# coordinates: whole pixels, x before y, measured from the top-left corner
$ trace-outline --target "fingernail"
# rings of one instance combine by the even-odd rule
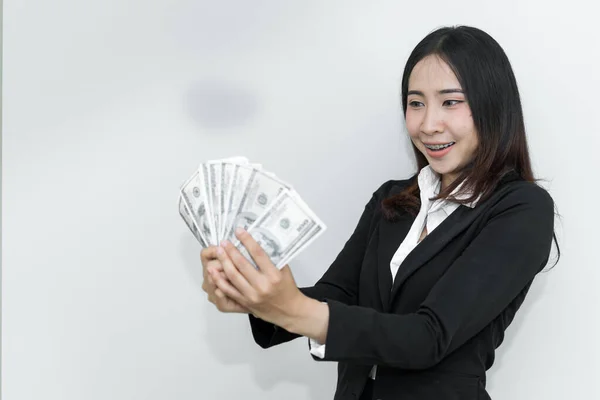
[[[224,240],[220,243],[221,247],[225,248],[223,247],[226,247],[228,245],[228,241],[227,240]]]
[[[224,253],[224,249],[222,247],[218,247],[217,252],[218,255],[222,255]]]
[[[240,227],[237,227],[235,231],[237,235],[240,235],[244,233],[244,229]]]

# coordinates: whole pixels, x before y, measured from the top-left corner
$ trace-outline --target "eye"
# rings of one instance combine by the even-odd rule
[[[415,100],[413,100],[408,103],[411,107],[415,108],[419,107],[423,105],[423,103]]]
[[[459,100],[445,100],[443,104],[448,106],[452,106],[456,105],[460,103],[463,103],[463,101]],[[452,104],[449,104],[450,103]]]

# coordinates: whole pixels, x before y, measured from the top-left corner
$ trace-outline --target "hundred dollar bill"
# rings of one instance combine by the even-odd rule
[[[221,195],[221,163],[218,161],[210,161],[203,164],[203,166],[208,172],[208,178],[205,182],[206,191],[208,195],[209,213],[211,220],[212,244],[217,245],[219,241],[220,213],[221,205],[220,193]]]
[[[237,239],[234,234],[235,228],[240,227],[247,229],[255,222],[258,217],[263,214],[275,199],[283,190],[288,189],[288,185],[284,182],[266,174],[263,171],[250,168],[250,176],[247,184],[239,202],[234,209],[234,218],[227,231],[225,238],[232,241]]]
[[[225,233],[227,214],[227,205],[230,199],[231,194],[232,182],[236,164],[229,162],[223,161],[221,168],[221,188],[220,199],[221,199],[219,235],[219,243],[223,238]]]
[[[216,196],[212,196],[218,203],[213,203],[214,207],[212,215],[218,214],[218,218],[215,218],[215,226],[217,233],[216,242],[218,243],[224,238],[226,223],[226,205],[228,202],[231,195],[231,191],[233,174],[235,172],[234,165],[245,165],[249,164],[249,160],[246,157],[236,156],[222,159],[208,161],[207,164],[220,164],[216,169],[216,183],[215,190]],[[209,174],[210,178],[214,175]]]
[[[195,225],[191,214],[185,203],[183,198],[180,194],[178,203],[179,207],[179,213],[182,218],[194,236],[196,238],[203,248],[208,247],[208,243],[205,241]]]
[[[226,164],[226,171],[230,173],[227,193],[226,194],[226,199],[222,216],[222,228],[223,226],[222,238],[230,240],[229,233],[241,201],[253,171],[253,168],[248,165],[240,164]]]
[[[310,214],[308,215],[320,223],[315,224],[311,230],[307,234],[304,238],[298,242],[285,258],[280,261],[276,266],[279,270],[283,267],[288,264],[314,241],[326,231],[326,226],[303,201],[297,193],[293,192],[292,194],[296,196],[306,212]]]
[[[279,269],[283,268],[284,266],[288,264],[322,234],[325,232],[326,228],[325,226],[315,225],[302,241],[299,242],[290,252],[286,257],[279,262],[276,266]]]
[[[324,230],[325,226],[309,209],[296,193],[285,188],[266,211],[248,228],[248,232],[266,252],[275,266],[282,267],[281,262],[289,259],[300,244],[306,242],[309,234],[319,225]],[[256,264],[242,243],[237,238],[234,243],[243,255],[257,268]]]
[[[207,196],[204,181],[203,172],[202,168],[194,173],[182,186],[180,190],[180,195],[191,215],[192,221],[204,243],[211,245],[212,231],[211,221],[208,212]]]

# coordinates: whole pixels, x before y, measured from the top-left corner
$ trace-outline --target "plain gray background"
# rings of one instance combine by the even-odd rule
[[[405,178],[415,171],[402,120],[399,91],[402,69],[410,51],[428,32],[442,25],[465,24],[481,27],[498,40],[510,58],[520,86],[535,171],[554,198],[563,219],[556,222],[564,257],[553,271],[540,275],[508,333],[489,376],[489,390],[495,400],[588,398],[596,392],[591,383],[600,375],[598,292],[596,174],[598,140],[599,46],[595,15],[590,2],[580,0],[552,4],[529,0],[497,2],[301,1],[95,0],[4,0],[4,23],[2,187],[2,398],[6,400],[255,399],[331,399],[336,383],[335,363],[314,363],[303,338],[265,352],[252,342],[246,316],[218,314],[203,293],[198,245],[179,217],[176,206],[179,186],[203,160],[242,154],[289,181],[328,226],[328,231],[291,265],[298,285],[312,285],[330,264],[347,239],[371,194],[384,180]]]

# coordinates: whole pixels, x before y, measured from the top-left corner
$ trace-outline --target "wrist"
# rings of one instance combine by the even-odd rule
[[[326,339],[329,317],[329,308],[327,304],[303,295],[299,299],[284,329],[290,332],[311,338],[324,345]]]

